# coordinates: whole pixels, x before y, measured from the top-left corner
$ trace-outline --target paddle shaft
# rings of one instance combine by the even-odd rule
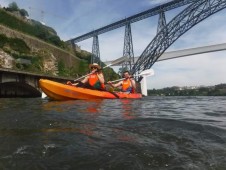
[[[127,60],[129,58],[126,56],[124,57],[120,57],[122,58],[117,59],[110,64],[106,66],[105,65],[102,69],[106,68],[119,63]],[[93,73],[88,73],[90,74],[87,74],[81,77],[74,80],[75,81],[79,80],[92,74]]]
[[[139,75],[135,75],[131,77],[145,76],[150,76],[154,75],[154,70],[150,69],[142,71]],[[125,79],[126,78],[122,78],[117,80],[111,81],[113,84],[113,82],[117,82]]]

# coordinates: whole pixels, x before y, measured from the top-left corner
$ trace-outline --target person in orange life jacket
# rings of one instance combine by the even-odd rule
[[[105,80],[104,79],[103,72],[102,74],[101,67],[96,63],[92,63],[94,64],[90,64],[89,67],[90,71],[91,71],[89,75],[85,77],[82,81],[78,81],[73,84],[70,81],[66,83],[69,85],[73,85],[79,87],[84,87],[94,89],[100,90],[104,90],[105,89],[104,84]]]
[[[123,74],[123,76],[125,79],[117,83],[113,84],[112,83],[110,80],[108,83],[109,84],[113,87],[117,87],[121,86],[122,87],[121,90],[122,92],[131,93],[135,93],[136,89],[136,85],[135,81],[130,74],[129,71],[125,71]]]

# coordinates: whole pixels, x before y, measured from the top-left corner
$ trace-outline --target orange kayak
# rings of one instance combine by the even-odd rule
[[[56,82],[49,80],[44,79],[40,79],[39,81],[39,85],[43,92],[50,98],[54,100],[67,100],[84,99],[88,100],[89,99],[115,99],[120,98],[120,99],[124,98],[135,99],[142,98],[142,94],[138,93],[128,94],[121,92],[115,92],[101,91],[89,89],[78,87],[68,85]]]

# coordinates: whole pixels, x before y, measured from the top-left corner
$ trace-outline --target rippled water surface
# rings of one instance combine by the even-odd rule
[[[45,100],[39,98],[31,99],[0,99],[0,170],[81,170],[104,170],[113,169],[117,170],[168,169],[211,169],[226,170],[226,97],[147,97],[140,100],[102,100],[84,101],[80,100],[74,101],[57,102]]]

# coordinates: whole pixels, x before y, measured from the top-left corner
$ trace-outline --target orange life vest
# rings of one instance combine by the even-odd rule
[[[95,73],[90,75],[89,76],[89,85],[95,88],[96,89],[104,89],[104,85],[102,82],[101,84],[97,75],[97,73]]]
[[[133,90],[132,84],[130,79],[125,79],[124,81],[123,79],[122,86],[122,90],[123,92],[127,92],[134,93],[134,88]]]

